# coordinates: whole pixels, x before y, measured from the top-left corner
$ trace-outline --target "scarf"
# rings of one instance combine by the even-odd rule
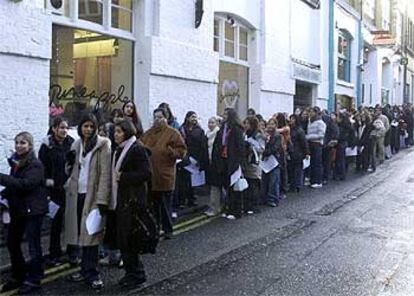
[[[12,175],[13,175],[21,168],[26,166],[35,156],[34,152],[35,151],[31,150],[29,152],[23,155],[17,155],[17,153],[14,153],[12,156],[8,161],[10,166],[12,170]]]
[[[209,159],[211,160],[212,158],[212,153],[214,141],[219,130],[219,128],[217,125],[212,131],[208,130],[206,133],[207,140],[208,146]]]
[[[119,145],[117,149],[122,149],[122,151],[118,159],[116,161],[116,156],[117,152],[115,152],[113,156],[112,167],[112,197],[110,202],[109,209],[113,210],[116,208],[117,200],[118,186],[118,182],[116,179],[117,174],[120,172],[120,169],[123,161],[127,153],[131,147],[136,141],[137,140],[135,136],[132,136],[132,137],[125,141],[120,144]]]

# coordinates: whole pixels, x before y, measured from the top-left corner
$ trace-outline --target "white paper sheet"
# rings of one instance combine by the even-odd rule
[[[50,200],[48,204],[48,211],[49,209],[47,216],[51,218],[51,219],[55,219],[54,218],[56,215],[60,207],[57,204]]]
[[[265,159],[266,160],[260,161],[259,167],[260,166],[264,173],[268,173],[269,172],[278,166],[279,164],[275,156],[273,155],[270,156]]]
[[[196,187],[204,185],[206,183],[205,180],[205,172],[203,171],[198,171],[197,173],[191,174],[191,179],[192,187]]]
[[[241,168],[239,165],[239,168],[231,175],[230,180],[230,186],[232,186],[240,179],[242,174]]]
[[[350,156],[357,156],[357,147],[352,148],[348,147],[345,150],[345,154],[347,157]]]
[[[310,165],[310,157],[308,158],[303,159],[303,169],[305,169],[309,167]]]
[[[102,231],[104,227],[103,223],[102,219],[103,220],[98,209],[93,209],[89,214],[86,220],[86,225],[87,231],[89,235],[93,235]]]
[[[251,137],[249,139],[248,137],[246,141],[247,141],[251,146],[257,150],[259,150],[261,147],[260,143]]]
[[[185,169],[192,174],[199,174],[199,167],[192,163],[188,164],[190,165],[184,167],[184,169]]]

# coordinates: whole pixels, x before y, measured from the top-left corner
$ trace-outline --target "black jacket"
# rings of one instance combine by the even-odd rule
[[[43,142],[40,148],[39,153],[39,160],[43,163],[45,172],[45,179],[53,179],[54,184],[53,188],[48,188],[50,196],[52,200],[60,205],[64,205],[64,191],[63,187],[69,176],[65,173],[65,165],[67,160],[67,156],[70,150],[71,146],[74,141],[73,137],[67,136],[61,145],[54,140],[53,136],[48,136]]]
[[[181,125],[180,132],[187,146],[187,152],[186,159],[182,162],[181,166],[186,166],[190,163],[188,162],[189,157],[193,157],[198,163],[201,169],[204,170],[207,168],[208,162],[208,148],[207,141],[204,130],[198,125],[196,125],[190,130],[184,126]]]
[[[326,147],[330,141],[334,140],[338,140],[339,134],[339,128],[337,124],[331,119],[329,115],[323,115],[322,118],[326,125],[326,130],[324,140],[324,146]]]
[[[147,201],[152,173],[151,165],[149,159],[150,152],[142,144],[135,142],[130,148],[124,158],[120,168],[121,176],[118,186],[116,211],[117,219],[116,229],[117,237],[118,246],[122,249],[131,248],[133,249],[137,246],[132,246],[140,240],[135,235],[137,229],[133,228],[138,226],[137,218],[147,207]],[[115,156],[118,159],[122,150],[117,150]]]
[[[355,147],[356,143],[355,142],[355,136],[353,128],[351,124],[347,124],[347,123],[342,122],[338,124],[339,130],[339,132],[338,143],[343,145],[351,147]]]
[[[302,163],[303,160],[308,153],[309,155],[309,149],[308,144],[304,130],[299,126],[297,126],[293,128],[292,127],[290,133],[292,145],[292,151],[290,151],[290,158],[292,163]]]
[[[16,217],[40,215],[47,213],[48,209],[48,204],[46,191],[44,185],[44,169],[42,164],[35,156],[34,152],[30,152],[30,153],[25,160],[21,162],[20,166],[16,169],[16,165],[10,158],[9,163],[11,167],[10,175],[2,174],[0,172],[0,184],[6,188],[1,193],[2,196],[7,199],[9,204],[11,218]]]
[[[278,132],[274,132],[276,133],[272,136],[266,142],[265,149],[263,153],[262,158],[264,159],[272,155],[275,156],[278,161],[280,165],[284,165],[284,155],[281,136]]]
[[[216,176],[215,180],[210,180],[209,184],[211,185],[228,187],[230,182],[230,176],[240,167],[243,160],[244,152],[244,143],[243,132],[240,126],[235,126],[230,130],[227,141],[227,158],[223,158],[222,155],[224,148],[222,144],[222,140],[224,129],[224,124],[217,134],[217,135],[213,144],[211,170],[212,174]]]

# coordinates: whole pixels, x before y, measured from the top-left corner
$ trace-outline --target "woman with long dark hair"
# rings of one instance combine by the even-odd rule
[[[173,113],[171,108],[168,103],[164,102],[160,104],[159,104],[158,108],[164,109],[166,111],[167,117],[167,122],[169,126],[178,130],[180,127],[180,125],[177,120]]]
[[[232,220],[241,216],[241,197],[239,192],[233,190],[233,184],[231,184],[231,176],[239,170],[241,170],[241,165],[243,158],[244,139],[243,138],[243,127],[237,113],[234,109],[228,108],[224,111],[223,118],[223,123],[216,137],[213,145],[212,160],[212,165],[213,169],[220,177],[217,185],[224,188],[227,192],[226,198],[227,208],[227,218]]]
[[[140,138],[143,133],[143,129],[141,120],[138,114],[138,111],[135,103],[131,100],[124,103],[122,110],[125,119],[131,120],[131,121],[134,125],[136,129],[137,133],[136,135],[138,139]]]
[[[121,252],[125,268],[125,276],[118,282],[123,286],[135,286],[144,283],[146,279],[143,265],[140,259],[138,243],[141,238],[137,235],[138,231],[136,229],[139,225],[138,216],[146,209],[148,192],[152,173],[149,158],[149,152],[135,137],[136,131],[133,125],[127,120],[123,120],[116,123],[114,127],[114,137],[118,147],[114,153],[112,164],[112,198],[116,203],[116,219],[117,223],[116,240]]]
[[[11,267],[11,278],[3,286],[1,292],[6,292],[18,288],[20,294],[28,294],[40,288],[40,282],[43,277],[41,238],[41,227],[44,215],[48,212],[46,193],[44,189],[44,169],[42,163],[37,159],[33,149],[33,138],[31,134],[27,132],[21,132],[15,136],[15,152],[9,160],[11,168],[9,175],[0,173],[0,185],[6,187],[1,193],[2,198],[6,199],[9,205],[10,217],[10,223],[8,228],[7,243],[7,247],[10,255]],[[25,236],[29,246],[29,251],[30,261],[26,263],[22,252],[21,245],[23,241],[23,236]]]
[[[60,264],[60,258],[62,254],[61,245],[61,233],[63,225],[63,221],[65,205],[65,192],[64,185],[69,177],[65,170],[65,165],[67,160],[67,156],[74,141],[74,139],[68,135],[68,122],[64,119],[60,117],[55,117],[50,128],[49,135],[44,139],[39,151],[39,159],[43,163],[45,170],[46,186],[48,190],[51,201],[59,206],[58,210],[51,222],[49,253],[49,260],[48,264],[53,265]]]
[[[82,247],[82,253],[81,268],[80,272],[72,275],[70,279],[75,282],[86,281],[94,289],[99,289],[103,288],[103,283],[99,276],[98,265],[98,246],[103,240],[104,232],[90,233],[87,228],[86,223],[86,219],[93,210],[99,210],[100,216],[105,217],[110,201],[111,167],[111,144],[108,138],[102,137],[97,134],[98,124],[96,117],[92,114],[87,114],[82,117],[78,127],[78,133],[80,137],[71,147],[75,154],[75,159],[72,171],[67,184],[67,192],[65,218],[65,232],[66,242],[71,245],[77,245]],[[101,220],[101,225],[104,225],[104,219]]]

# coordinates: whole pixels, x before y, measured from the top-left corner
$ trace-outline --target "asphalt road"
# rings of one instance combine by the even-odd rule
[[[144,256],[144,263],[147,271],[148,283],[134,290],[121,290],[116,283],[124,272],[116,268],[101,268],[106,288],[99,294],[107,295],[305,295],[414,295],[414,150],[406,150],[381,166],[375,174],[365,175],[350,174],[345,182],[332,182],[320,191],[307,189],[299,195],[291,195],[277,208],[263,208],[260,213],[233,221],[218,218],[193,230],[177,235],[175,239],[161,242],[157,255]],[[61,278],[44,286],[41,295],[89,295],[96,294],[83,284],[72,284]]]

